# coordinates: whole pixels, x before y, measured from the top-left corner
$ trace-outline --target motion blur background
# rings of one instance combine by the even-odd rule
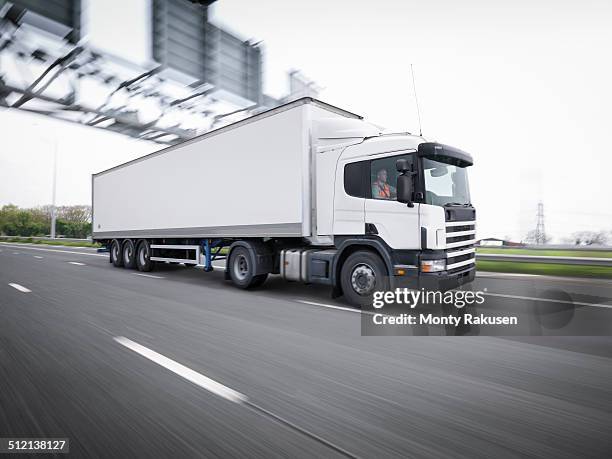
[[[12,4],[29,10],[24,16],[3,21],[0,61],[1,92],[0,205],[38,206],[51,204],[54,153],[57,149],[57,206],[90,203],[90,174],[164,147],[163,142],[178,141],[306,94],[358,113],[389,131],[419,131],[410,67],[413,63],[424,136],[472,152],[477,163],[470,171],[473,200],[479,212],[479,238],[492,237],[518,242],[528,240],[537,224],[538,202],[543,204],[548,242],[573,244],[576,232],[587,231],[603,234],[599,242],[611,239],[612,213],[606,199],[612,195],[612,183],[607,178],[612,167],[607,131],[610,121],[612,66],[607,56],[612,45],[612,3],[605,0],[492,2],[483,0],[449,1],[314,1],[306,2],[228,0],[196,2],[185,0],[93,0],[21,1],[3,2],[5,15]],[[34,99],[10,109],[24,94],[8,91],[7,86],[37,92],[45,82],[30,86],[55,59],[71,52],[78,45],[86,49],[68,63],[66,70],[39,94],[68,103],[56,104]],[[153,123],[183,135],[158,137],[160,130],[129,127],[130,120],[143,127]],[[153,69],[157,73],[128,87],[119,85]],[[97,53],[99,60],[90,62],[91,52]],[[76,122],[106,128],[96,130]]]
[[[598,246],[612,241],[610,126],[612,99],[612,3],[608,0],[428,0],[333,1],[239,0],[0,0],[0,437],[69,437],[72,455],[122,457],[341,457],[612,457],[612,344],[609,315],[612,310],[612,249]],[[485,310],[521,316],[531,336],[423,336],[406,338],[362,336],[360,311],[331,298],[328,286],[287,283],[275,275],[257,292],[225,287],[222,259],[211,273],[174,264],[160,264],[153,274],[114,269],[105,254],[88,242],[11,238],[49,235],[51,213],[57,214],[57,235],[83,239],[90,229],[91,174],[300,97],[313,96],[361,115],[389,131],[419,131],[411,63],[425,137],[472,152],[476,163],[469,171],[479,239],[506,248],[479,247],[474,290],[486,293]],[[249,403],[233,403],[125,346],[127,338],[245,396]],[[570,322],[586,324],[594,336],[558,336]],[[206,174],[232,172],[195,170],[186,180],[200,181],[206,194]],[[456,335],[464,332],[432,326],[415,334]],[[534,249],[512,246],[521,241],[540,243]]]

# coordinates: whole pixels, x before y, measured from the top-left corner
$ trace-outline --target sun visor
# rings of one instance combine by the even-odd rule
[[[470,154],[454,147],[433,142],[420,143],[418,147],[418,155],[432,160],[460,167],[465,167],[473,165],[473,160]]]

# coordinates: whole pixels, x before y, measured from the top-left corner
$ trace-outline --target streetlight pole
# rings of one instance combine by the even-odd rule
[[[57,173],[58,151],[58,139],[56,135],[52,135],[52,137],[40,136],[39,137],[43,142],[48,141],[53,142],[53,165],[52,188],[51,222],[50,235],[52,239],[56,239],[56,191]],[[38,122],[36,122],[32,125],[36,128],[40,126]]]
[[[57,142],[55,139],[54,144],[54,158],[53,169],[52,192],[51,220],[51,238],[54,239],[56,238],[56,192],[57,170]]]

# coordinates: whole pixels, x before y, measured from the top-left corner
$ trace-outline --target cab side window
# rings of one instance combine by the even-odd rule
[[[396,160],[406,158],[412,163],[414,154],[405,154],[383,158],[371,161],[370,174],[370,190],[372,199],[389,200],[397,200],[397,191],[396,184],[399,173],[396,169]]]
[[[344,166],[344,188],[346,193],[350,196],[361,198],[366,198],[368,193],[369,179],[369,161],[359,161],[361,162],[350,163]]]

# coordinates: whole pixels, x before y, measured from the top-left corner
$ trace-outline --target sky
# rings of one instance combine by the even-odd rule
[[[419,132],[410,68],[413,64],[424,137],[467,150],[476,160],[470,172],[473,203],[477,207],[479,237],[507,237],[520,241],[535,226],[538,200],[544,203],[546,230],[558,240],[578,230],[612,230],[612,207],[607,203],[612,194],[612,151],[607,137],[612,120],[612,60],[608,59],[612,43],[612,2],[594,0],[572,1],[563,0],[499,1],[464,0],[344,1],[218,0],[211,9],[211,18],[243,37],[262,41],[265,53],[264,76],[266,92],[278,96],[287,92],[286,71],[297,68],[323,88],[319,98],[365,116],[368,120],[391,130]],[[0,154],[0,205],[10,202],[27,207],[50,202],[49,162],[53,143],[59,144],[58,204],[89,203],[89,174],[160,147],[87,128],[68,126],[39,117],[1,110],[0,121],[4,133]],[[92,42],[136,60],[150,58],[148,43],[139,38],[147,33],[146,0],[128,0],[122,15],[117,15],[121,0],[88,0],[86,11],[91,19],[88,30]],[[60,141],[49,141],[48,131]]]

